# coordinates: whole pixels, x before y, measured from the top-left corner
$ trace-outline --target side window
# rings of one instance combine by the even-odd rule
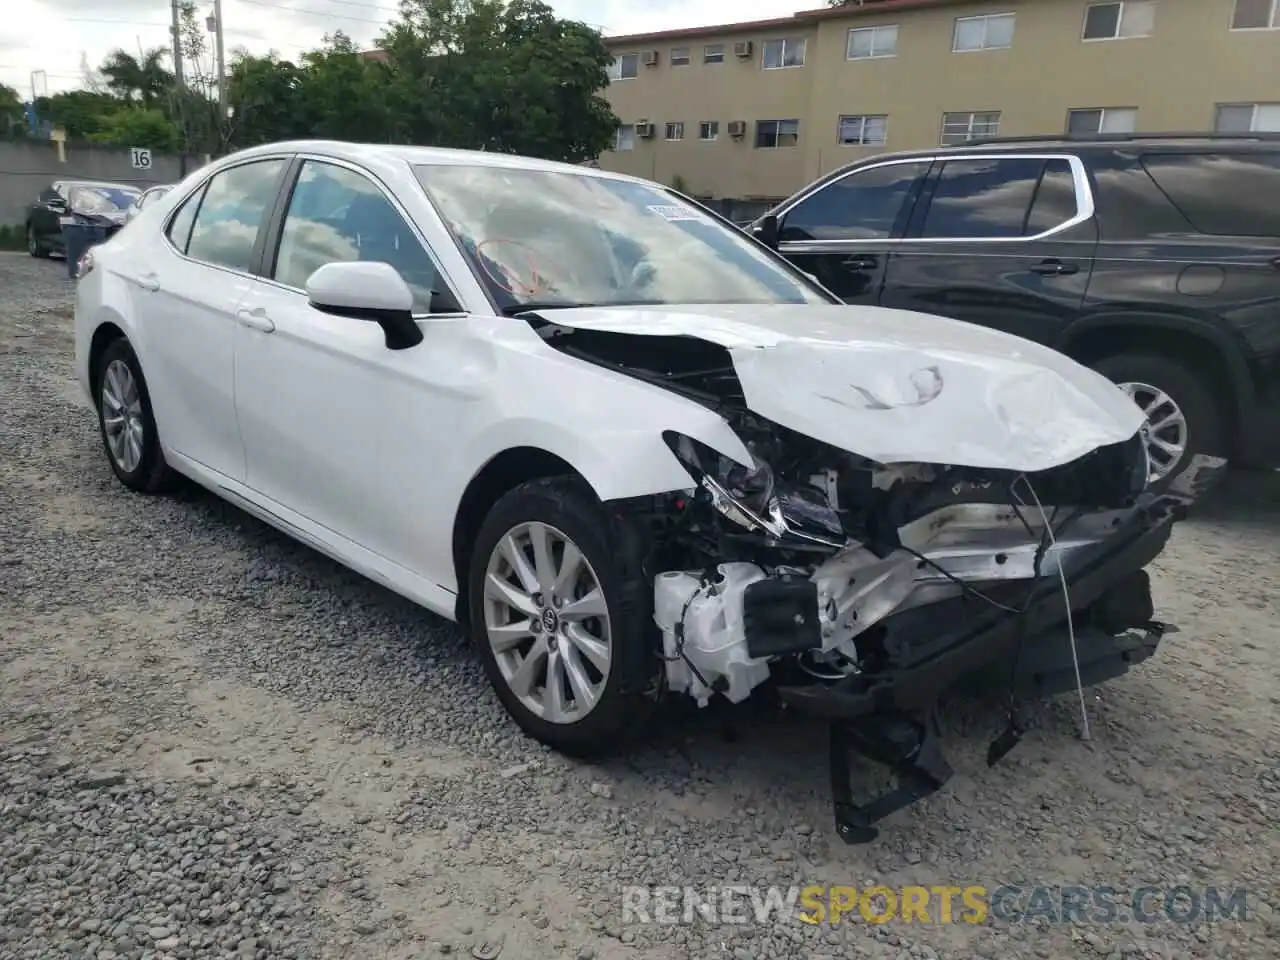
[[[1035,192],[1023,232],[1023,236],[1036,236],[1060,226],[1075,217],[1078,212],[1078,206],[1074,178],[1071,166],[1067,160],[1059,158],[1048,161]]]
[[[218,173],[210,180],[191,231],[187,256],[213,264],[244,271],[251,270],[257,235],[276,198],[280,179],[287,162],[281,158],[243,164]]]
[[[1199,233],[1225,236],[1280,236],[1280,210],[1274,200],[1280,193],[1280,152],[1243,152],[1235,154],[1168,154],[1143,156],[1142,162],[1148,173],[1169,199]]]
[[[206,190],[202,187],[186,200],[178,210],[171,220],[166,234],[176,249],[185,254],[190,238],[193,224],[203,196]]]
[[[414,294],[414,313],[430,313],[433,290],[438,289],[437,272],[431,258],[398,211],[370,179],[346,168],[316,161],[307,161],[303,166],[289,202],[272,277],[279,282],[303,290],[309,277],[320,267],[332,262],[373,261],[388,263],[398,271]]]
[[[802,201],[785,215],[779,234],[780,241],[826,240],[831,241],[890,238],[908,197],[930,168],[929,160],[868,168],[852,173],[823,187]]]
[[[1046,160],[1030,158],[1006,159],[967,159],[946,161],[936,183],[920,235],[928,239],[950,238],[998,239],[1022,237],[1036,189],[1046,165]]]

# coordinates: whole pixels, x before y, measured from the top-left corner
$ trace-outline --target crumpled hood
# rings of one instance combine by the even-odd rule
[[[921,462],[1033,472],[1068,463],[1100,447],[1132,438],[1145,418],[1132,400],[1104,377],[1053,350],[1012,335],[927,314],[876,307],[825,305],[679,305],[671,306],[555,309],[540,313],[549,322],[563,327],[644,336],[690,336],[720,345],[728,350],[750,410],[785,427],[881,463]]]

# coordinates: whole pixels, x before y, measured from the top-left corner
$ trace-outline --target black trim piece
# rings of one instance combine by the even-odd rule
[[[283,221],[288,209],[304,161],[298,155],[290,157],[278,185],[276,198],[266,219],[259,229],[255,244],[249,272],[256,276],[270,279],[273,275],[282,233]]]

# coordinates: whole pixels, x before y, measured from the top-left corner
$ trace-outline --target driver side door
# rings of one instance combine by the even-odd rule
[[[778,252],[849,304],[877,304],[883,287],[891,243],[902,236],[931,165],[930,159],[892,161],[860,167],[829,180],[778,215]]]

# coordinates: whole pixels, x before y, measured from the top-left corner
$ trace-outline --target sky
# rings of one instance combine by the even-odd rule
[[[48,94],[83,86],[83,61],[95,68],[113,48],[123,48],[132,52],[169,44],[170,0],[0,0],[4,15],[0,20],[0,82],[16,88],[26,98],[31,96],[33,71],[45,70]],[[371,46],[397,8],[397,0],[223,0],[227,51],[242,47],[255,55],[274,51],[291,58],[319,44],[326,33],[342,30],[359,44]],[[549,0],[558,15],[587,22],[611,35],[783,16],[803,8],[821,6],[820,0]],[[201,14],[212,11],[212,0],[197,0]]]

